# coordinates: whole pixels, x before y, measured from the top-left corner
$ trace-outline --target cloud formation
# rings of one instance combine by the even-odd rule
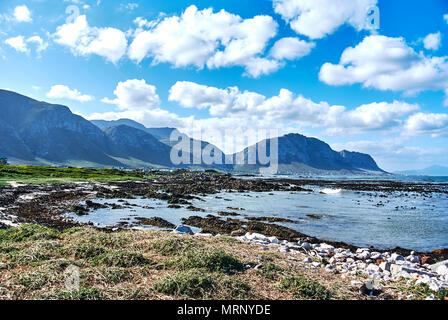
[[[13,14],[16,21],[21,22],[31,22],[32,20],[30,11],[26,5],[22,5],[15,7],[14,12]]]
[[[448,57],[429,57],[417,52],[412,48],[408,46],[403,38],[394,38],[377,35],[366,37],[358,46],[345,49],[338,64],[326,63],[322,66],[319,75],[320,80],[330,85],[348,85],[359,83],[366,87],[382,90],[402,91],[409,95],[415,95],[425,90],[444,91],[448,93]],[[448,98],[444,104],[448,105]]]
[[[181,127],[185,126],[185,123],[193,118],[181,118],[174,114],[166,110],[159,108],[160,100],[154,85],[148,84],[145,80],[133,79],[118,83],[114,91],[115,99],[104,98],[100,101],[107,104],[112,104],[116,106],[118,110],[104,113],[95,113],[86,118],[93,120],[101,119],[106,120],[117,120],[123,118],[128,118],[142,123],[150,127],[161,127],[166,126]]]
[[[422,113],[418,113],[413,115],[406,121],[405,128],[407,134],[412,135],[430,135],[433,137],[448,137],[448,114]]]
[[[192,4],[179,16],[166,17],[153,21],[148,21],[142,18],[135,19],[139,27],[135,33],[135,37],[130,46],[128,52],[129,57],[138,63],[147,58],[152,59],[152,64],[169,63],[178,68],[193,66],[199,69],[207,68],[212,69],[237,66],[244,67],[247,75],[255,78],[278,70],[282,65],[281,59],[294,59],[309,53],[310,49],[305,42],[286,40],[278,45],[283,47],[292,43],[292,54],[286,55],[284,48],[276,49],[277,54],[270,57],[265,54],[268,43],[277,33],[278,26],[272,17],[264,15],[256,16],[252,18],[244,19],[239,16],[223,10],[215,13],[212,8],[200,10]]]
[[[290,37],[286,37],[288,38],[283,38],[277,41],[274,45],[271,50],[271,56],[278,60],[288,59],[286,60],[294,60],[308,55],[315,46],[315,43],[309,42],[296,38]]]
[[[118,29],[109,27],[105,28],[90,27],[87,22],[86,15],[81,15],[75,19],[72,23],[67,23],[58,27],[56,33],[54,34],[56,43],[69,47],[74,54],[79,55],[86,56],[91,54],[95,54],[103,57],[107,60],[115,64],[126,54],[127,47],[128,43],[124,32]]]
[[[34,44],[37,53],[41,53],[41,52],[46,50],[48,46],[48,42],[44,41],[40,36],[32,36],[28,38],[26,38],[23,36],[19,36],[15,37],[9,38],[5,40],[5,43],[17,51],[23,53],[30,54],[31,50],[28,45],[30,44]]]
[[[134,110],[132,111],[151,109],[159,106],[160,102],[159,96],[157,95],[155,86],[147,84],[145,80],[140,80],[134,79],[132,80],[128,80],[124,82],[119,82],[114,92],[116,98],[112,99],[107,98],[103,98],[102,101],[104,103],[113,104],[117,106],[120,110]]]
[[[439,32],[431,34],[430,34],[426,36],[423,40],[424,46],[427,50],[433,50],[435,51],[439,49],[441,45],[441,33]]]
[[[391,103],[381,102],[362,105],[353,110],[348,110],[343,106],[332,106],[325,102],[317,103],[300,95],[297,96],[289,90],[281,89],[278,95],[268,98],[258,93],[246,91],[242,92],[236,87],[221,89],[183,81],[175,84],[170,90],[169,100],[177,102],[184,107],[190,108],[194,107],[201,109],[208,108],[211,116],[236,119],[234,125],[243,118],[252,120],[256,118],[270,124],[270,128],[286,123],[292,123],[299,126],[324,127],[330,133],[349,132],[356,133],[377,130],[387,130],[399,127],[403,124],[404,118],[420,110],[420,106],[397,101]]]
[[[293,30],[299,34],[307,36],[312,39],[319,39],[331,34],[344,24],[348,24],[359,30],[365,29],[368,8],[377,4],[377,0],[311,0],[273,0],[274,11],[282,17],[290,26]]]
[[[7,38],[9,39],[5,40],[5,43],[16,50],[16,51],[29,54],[29,50],[27,46],[27,45],[23,36],[16,36],[18,37]]]
[[[95,98],[94,97],[89,95],[83,94],[76,89],[71,89],[67,86],[63,85],[54,85],[46,95],[46,96],[50,98],[61,99],[66,99],[73,100],[81,102],[87,102],[91,101]]]

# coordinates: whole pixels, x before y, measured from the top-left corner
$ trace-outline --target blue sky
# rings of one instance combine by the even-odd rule
[[[444,0],[418,1],[390,0],[292,0],[160,1],[78,0],[74,1],[26,0],[21,1],[3,0],[0,4],[0,88],[10,89],[37,99],[69,106],[73,111],[90,119],[115,119],[126,117],[142,122],[149,127],[172,126],[191,134],[198,128],[205,130],[232,128],[249,129],[279,129],[280,133],[297,132],[324,140],[337,150],[345,149],[371,153],[385,170],[417,169],[436,164],[448,166],[448,2]],[[380,21],[378,30],[368,29],[364,23],[370,6],[379,7]],[[210,142],[220,143],[209,135]]]

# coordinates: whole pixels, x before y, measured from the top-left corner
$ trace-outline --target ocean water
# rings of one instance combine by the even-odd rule
[[[196,216],[216,215],[220,211],[233,212],[228,207],[244,208],[239,217],[231,217],[244,220],[248,217],[277,217],[288,218],[295,223],[278,223],[297,231],[324,240],[340,241],[359,246],[373,246],[380,249],[389,249],[399,247],[421,251],[448,248],[448,194],[434,193],[429,197],[416,193],[407,193],[395,192],[391,194],[384,194],[380,192],[367,192],[311,187],[312,192],[271,192],[223,193],[205,196],[200,200],[192,200],[193,206],[203,209],[207,212],[193,212],[184,208],[178,209],[169,209],[166,201],[151,199],[134,199],[127,202],[141,206],[130,209],[100,209],[82,217],[71,215],[69,216],[81,222],[92,222],[99,226],[113,226],[122,221],[133,222],[136,217],[161,217],[175,224],[180,224],[183,217]],[[448,178],[406,177],[395,177],[394,180],[401,179],[406,182],[447,183]],[[110,200],[98,199],[97,202],[115,202]],[[151,206],[155,209],[143,209],[142,206]]]

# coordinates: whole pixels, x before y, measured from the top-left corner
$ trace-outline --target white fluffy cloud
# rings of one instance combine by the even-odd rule
[[[46,95],[46,96],[50,98],[63,99],[68,99],[77,101],[82,102],[86,102],[91,101],[95,98],[94,97],[89,95],[83,94],[76,89],[71,89],[67,86],[63,85],[54,85]]]
[[[326,63],[322,66],[319,76],[320,80],[331,85],[342,85],[360,83],[364,86],[384,90],[403,91],[407,94],[414,95],[427,90],[444,91],[448,92],[448,57],[427,57],[422,53],[418,53],[408,46],[403,38],[393,38],[375,35],[367,37],[355,47],[348,48],[343,52],[339,64]]]
[[[445,14],[444,17],[445,22],[448,24],[448,14]]]
[[[94,113],[88,119],[97,119],[116,120],[122,118],[129,118],[140,122],[149,127],[175,127],[196,138],[201,138],[200,133],[204,139],[218,146],[227,152],[234,152],[248,145],[247,141],[239,141],[236,137],[239,130],[278,129],[278,135],[293,132],[306,133],[307,128],[319,128],[331,135],[351,135],[369,132],[389,133],[393,132],[398,137],[406,138],[412,135],[441,135],[447,131],[448,115],[434,115],[421,113],[418,105],[397,101],[368,103],[351,110],[343,106],[331,105],[326,102],[316,102],[282,88],[277,96],[267,97],[256,92],[242,91],[237,87],[218,88],[185,81],[180,81],[173,85],[169,93],[169,100],[187,108],[207,109],[211,117],[198,119],[193,116],[183,117],[162,108],[155,87],[142,80],[128,80],[117,85],[114,99],[103,98],[103,102],[116,105],[118,109],[104,113]],[[236,145],[227,146],[221,141],[223,133],[227,133],[232,128],[230,136],[234,135]]]
[[[448,114],[422,113],[418,113],[413,115],[407,120],[405,125],[406,133],[410,135],[430,135],[434,137],[448,136]]]
[[[145,80],[140,80],[134,79],[132,80],[128,80],[124,82],[119,82],[114,92],[116,98],[112,99],[106,98],[102,99],[102,102],[110,104],[114,104],[121,110],[146,110],[156,108],[159,106],[160,102],[159,96],[157,95],[155,86],[147,84]]]
[[[273,0],[274,9],[276,13],[280,14],[284,20],[290,24],[291,28],[299,34],[305,35],[312,39],[317,39],[322,38],[332,33],[343,24],[349,24],[358,30],[364,29],[367,15],[368,8],[377,4],[377,0],[311,0]]]
[[[149,127],[160,127],[169,126],[181,128],[192,122],[193,117],[187,118],[182,118],[171,112],[164,110],[159,107],[160,103],[160,99],[156,92],[156,87],[150,84],[147,84],[145,80],[132,79],[123,82],[119,82],[114,92],[115,99],[105,98],[101,99],[103,103],[112,104],[117,106],[118,111],[112,111],[104,113],[95,113],[86,118],[93,120],[101,119],[108,120],[117,120],[123,118],[128,118],[140,122]]]
[[[32,20],[30,11],[26,5],[22,5],[15,7],[14,12],[13,14],[15,19],[19,22],[31,22]]]
[[[7,44],[16,50],[16,51],[28,54],[31,52],[30,47],[29,49],[28,44],[33,43],[35,44],[37,53],[40,53],[48,48],[48,43],[43,40],[40,36],[34,36],[27,38],[26,38],[22,36],[18,36],[16,37],[10,38],[4,41]]]
[[[73,23],[68,23],[58,27],[55,36],[55,42],[70,47],[73,53],[84,56],[94,54],[101,56],[113,63],[117,63],[126,53],[127,47],[127,40],[124,32],[118,29],[112,28],[103,28],[91,27],[89,26],[85,15],[78,16]]]
[[[439,32],[431,34],[430,34],[426,36],[423,40],[424,46],[427,50],[437,50],[440,48],[441,44],[441,33]]]
[[[308,55],[315,46],[315,44],[311,42],[306,42],[306,41],[291,37],[281,39],[276,42],[271,50],[271,54],[275,59],[280,60],[286,59],[291,60],[297,59],[302,57]]]
[[[11,38],[5,40],[6,45],[7,44],[13,48],[17,51],[29,54],[29,50],[27,46],[27,45],[23,36],[19,36]]]
[[[139,17],[135,22],[139,27],[127,53],[131,59],[139,63],[146,58],[151,58],[153,64],[164,63],[169,63],[178,68],[190,66],[194,66],[200,69],[205,67],[212,69],[224,67],[241,66],[245,68],[248,75],[254,77],[270,73],[279,69],[282,65],[281,59],[267,57],[265,53],[268,43],[277,33],[278,25],[271,16],[256,16],[252,18],[244,19],[237,15],[232,14],[224,10],[215,13],[212,8],[199,11],[196,6],[192,5],[185,10],[180,16],[167,17],[153,21],[148,21]],[[301,48],[297,49],[297,41],[291,49],[295,52],[288,57],[294,58],[294,54],[298,57],[300,53],[304,54],[306,43],[300,42]]]
[[[210,116],[239,119],[243,118],[252,119],[257,118],[264,123],[269,123],[273,127],[277,123],[290,122],[300,125],[306,125],[316,127],[325,127],[329,132],[333,133],[345,131],[358,132],[377,130],[385,130],[400,126],[405,122],[403,118],[420,110],[419,106],[396,101],[392,103],[381,102],[363,105],[353,110],[348,110],[343,106],[331,106],[325,102],[316,103],[300,95],[296,96],[289,90],[281,89],[277,96],[269,98],[254,92],[241,91],[236,87],[222,89],[201,85],[191,82],[177,82],[170,90],[169,100],[178,102],[183,107],[209,108]]]

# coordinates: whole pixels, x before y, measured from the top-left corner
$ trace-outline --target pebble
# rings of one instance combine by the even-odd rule
[[[328,244],[322,243],[311,244],[307,242],[298,242],[280,241],[275,237],[267,237],[263,235],[255,233],[248,233],[244,236],[236,238],[240,240],[253,243],[264,247],[271,246],[275,248],[280,252],[288,252],[292,254],[300,253],[309,255],[303,259],[303,262],[309,264],[313,270],[324,266],[321,263],[313,260],[312,257],[329,259],[330,264],[325,266],[325,271],[337,274],[341,272],[341,277],[347,277],[355,276],[360,272],[375,280],[395,281],[401,278],[408,279],[417,283],[423,283],[428,285],[432,291],[437,292],[443,288],[448,288],[448,260],[434,265],[420,265],[420,260],[413,251],[409,256],[404,257],[397,253],[389,252],[372,252],[367,248],[360,248],[353,252],[349,249],[337,248]],[[365,284],[361,281],[354,280],[350,283],[357,288]]]

